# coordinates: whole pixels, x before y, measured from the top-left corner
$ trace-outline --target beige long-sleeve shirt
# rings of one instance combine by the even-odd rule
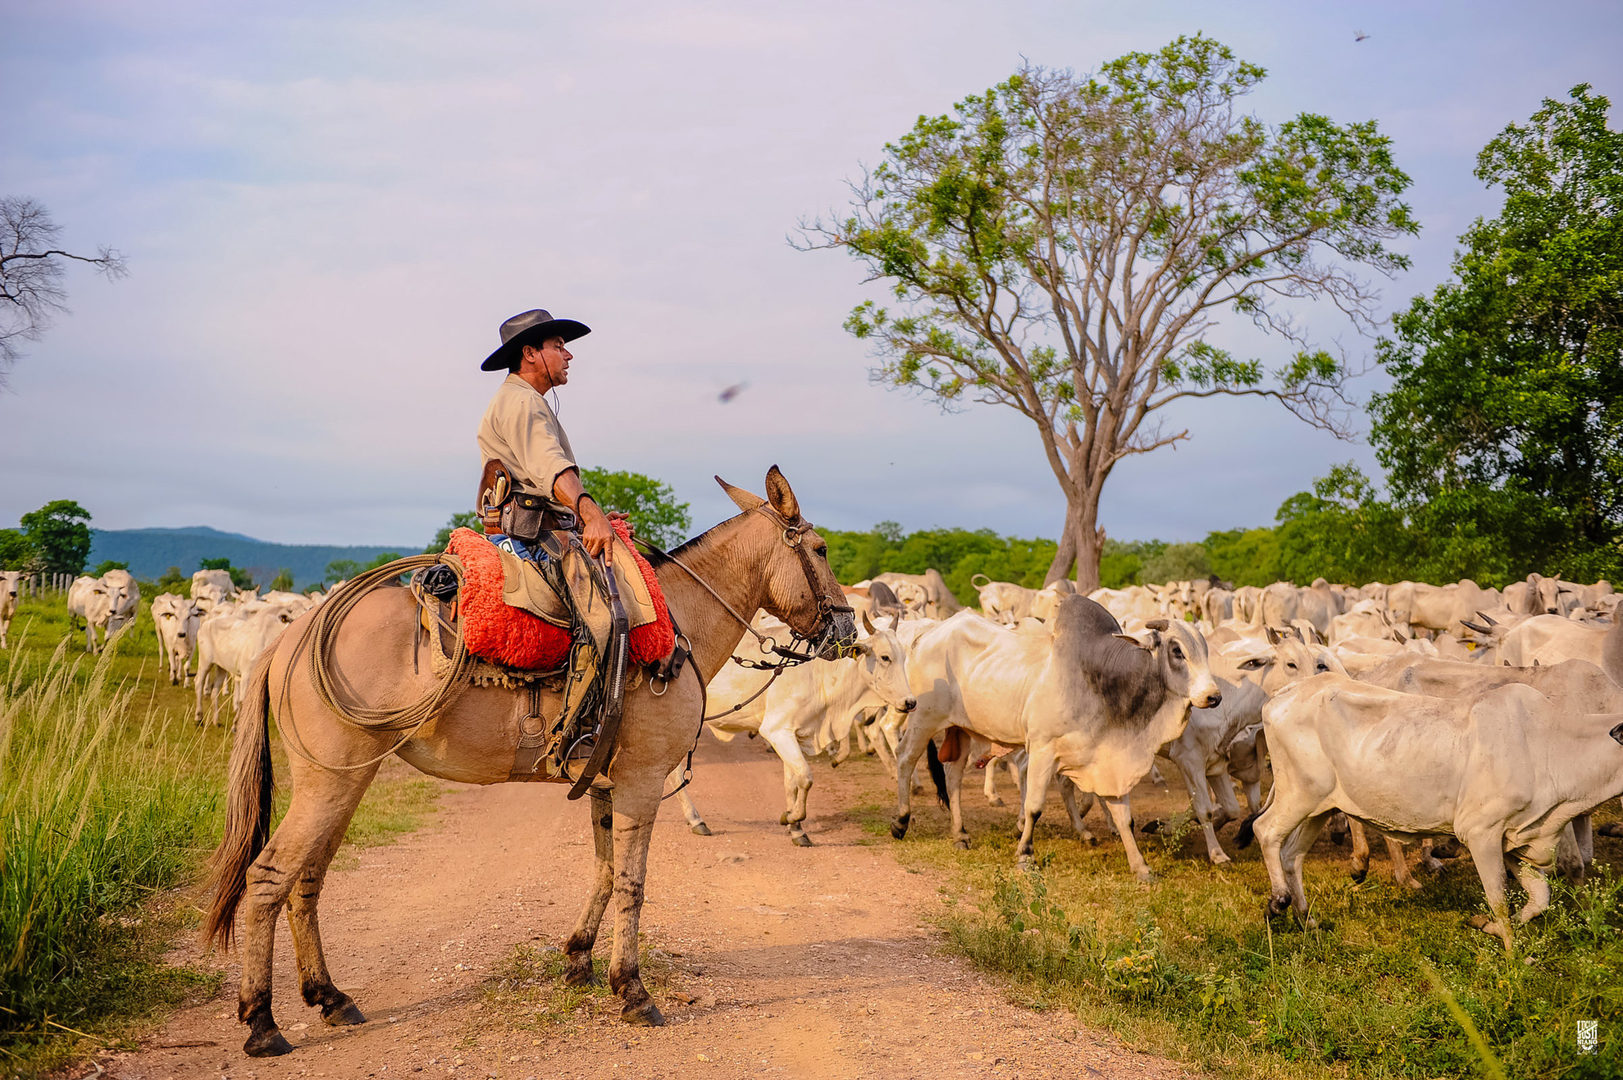
[[[482,418],[477,437],[482,463],[495,458],[507,465],[516,484],[524,491],[552,498],[554,484],[560,474],[577,464],[567,436],[546,398],[515,373],[505,378]]]

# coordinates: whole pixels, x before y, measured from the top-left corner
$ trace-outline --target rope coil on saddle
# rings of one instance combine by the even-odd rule
[[[434,565],[448,565],[456,575],[459,589],[463,583],[459,566],[441,563],[439,554],[433,553],[399,559],[362,574],[345,584],[320,606],[305,629],[295,652],[308,647],[310,678],[323,704],[345,723],[367,731],[403,733],[388,749],[360,764],[335,765],[317,760],[304,748],[291,721],[291,709],[283,709],[283,727],[288,731],[290,748],[307,762],[334,771],[350,771],[368,767],[395,753],[428,721],[441,713],[467,684],[476,659],[468,653],[459,626],[452,635],[452,654],[447,674],[430,693],[407,705],[395,708],[374,708],[342,700],[330,661],[340,625],[364,597],[404,575]]]

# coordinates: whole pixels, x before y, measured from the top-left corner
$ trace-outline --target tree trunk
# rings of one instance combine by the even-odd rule
[[[1044,587],[1071,576],[1072,568],[1076,560],[1077,548],[1074,515],[1068,505],[1061,527],[1057,552],[1045,577]]]
[[[1096,525],[1100,490],[1096,487],[1084,492],[1081,500],[1074,505],[1070,531],[1074,536],[1077,567],[1076,592],[1085,595],[1100,587],[1100,561],[1105,540],[1105,530]]]

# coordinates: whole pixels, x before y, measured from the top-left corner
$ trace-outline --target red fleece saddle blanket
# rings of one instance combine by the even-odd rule
[[[552,625],[525,610],[509,606],[503,600],[504,576],[500,557],[492,541],[468,528],[455,529],[446,550],[460,559],[465,573],[460,598],[461,631],[469,653],[488,661],[523,670],[553,670],[566,666],[572,638],[567,630]],[[630,545],[629,526],[617,519],[612,526],[633,553],[658,615],[655,621],[629,631],[628,645],[630,662],[640,665],[663,660],[675,646],[675,628],[657,578],[648,561]]]

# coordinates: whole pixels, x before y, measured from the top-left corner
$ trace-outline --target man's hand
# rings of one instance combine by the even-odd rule
[[[594,558],[601,557],[615,537],[608,516],[599,508],[594,500],[588,499],[581,504],[581,537],[583,545]]]

